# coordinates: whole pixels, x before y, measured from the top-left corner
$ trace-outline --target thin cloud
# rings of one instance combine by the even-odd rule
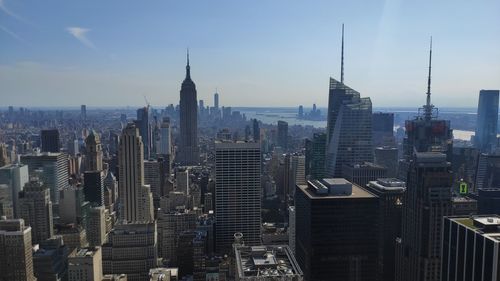
[[[87,38],[87,34],[90,30],[90,29],[79,27],[67,27],[66,30],[69,33],[79,41],[86,46],[92,49],[96,49],[96,48],[92,41]]]
[[[4,31],[6,33],[15,39],[19,41],[23,41],[21,37],[19,36],[14,32],[10,30],[5,27],[0,25],[0,30]]]
[[[0,10],[4,12],[6,14],[20,21],[31,25],[31,23],[27,20],[10,10],[6,5],[6,1],[4,0],[0,0]]]

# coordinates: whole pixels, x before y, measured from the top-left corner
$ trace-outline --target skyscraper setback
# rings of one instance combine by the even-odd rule
[[[120,210],[120,217],[122,221],[133,222],[141,221],[146,222],[153,220],[153,204],[152,195],[150,191],[150,187],[144,184],[143,144],[138,130],[133,123],[129,123],[122,133],[120,140],[119,155],[119,173],[120,177],[119,184]]]
[[[369,162],[373,162],[372,143],[372,104],[370,98],[361,98],[360,93],[352,89],[344,84],[343,60],[344,54],[344,27],[342,27],[342,48],[341,71],[341,82],[330,77],[330,84],[328,104],[326,158],[326,174],[332,177],[342,177],[342,164]]]
[[[190,75],[189,52],[187,54],[186,76],[182,84],[180,94],[180,132],[179,155],[179,159],[182,164],[198,164],[199,160],[199,152],[197,130],[197,93],[195,84],[192,80]]]

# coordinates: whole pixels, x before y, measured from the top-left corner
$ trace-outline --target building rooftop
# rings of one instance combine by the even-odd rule
[[[462,217],[450,217],[449,219],[474,231],[497,241],[500,241],[500,215],[476,215],[478,216]]]
[[[272,278],[288,276],[302,276],[302,272],[289,247],[285,245],[274,245],[270,246],[240,246],[235,248],[236,267],[239,280],[251,279],[252,281],[256,277],[267,278],[265,277]]]
[[[100,248],[92,247],[89,247],[85,248],[81,248],[77,249],[76,253],[75,253],[74,257],[91,257],[95,255],[95,254],[99,249]]]
[[[297,185],[297,187],[304,191],[305,194],[311,199],[324,199],[345,198],[372,198],[376,196],[361,187],[342,178],[333,178],[329,179],[317,180],[312,181],[308,181],[306,185]],[[341,192],[337,192],[338,189]]]
[[[402,192],[406,190],[406,184],[404,181],[394,178],[380,178],[375,181],[371,181],[367,184],[371,187],[382,191],[400,191]]]

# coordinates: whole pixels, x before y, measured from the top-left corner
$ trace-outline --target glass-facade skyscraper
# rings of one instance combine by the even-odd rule
[[[477,115],[477,121],[474,140],[475,146],[480,150],[487,153],[492,151],[492,149],[496,146],[498,129],[499,98],[500,90],[482,90],[480,91]]]

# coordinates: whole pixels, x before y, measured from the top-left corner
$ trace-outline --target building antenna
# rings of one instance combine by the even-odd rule
[[[425,117],[429,119],[430,119],[432,115],[432,111],[431,98],[431,78],[432,58],[432,37],[431,35],[430,42],[429,57],[428,74],[427,91],[426,95],[427,95],[426,99],[425,112]]]
[[[341,84],[344,84],[344,24],[342,24],[342,35],[341,52]]]

